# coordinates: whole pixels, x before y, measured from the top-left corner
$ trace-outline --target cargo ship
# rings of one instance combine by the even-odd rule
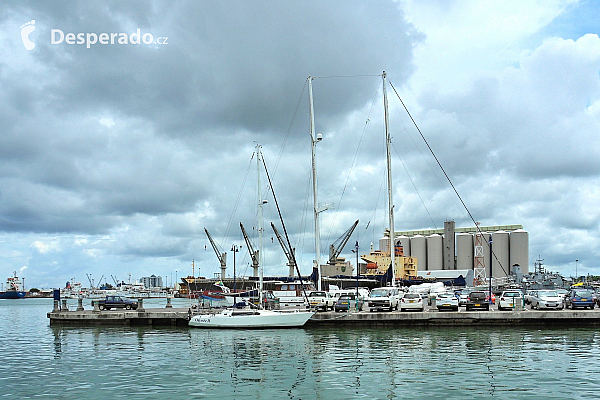
[[[6,291],[0,293],[0,299],[17,299],[26,297],[26,292],[22,290],[22,285],[23,287],[21,280],[17,276],[15,271],[12,277],[8,277],[6,283]]]

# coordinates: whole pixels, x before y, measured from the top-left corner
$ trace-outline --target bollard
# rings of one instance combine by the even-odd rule
[[[100,312],[99,305],[97,300],[93,300],[92,302],[93,308],[93,312]]]
[[[59,312],[60,310],[59,304],[59,300],[54,300],[54,307],[52,312]]]
[[[68,311],[67,301],[68,300],[64,299],[62,301],[62,306],[61,310],[64,311]]]
[[[80,296],[78,299],[78,304],[77,311],[84,311],[83,302],[83,300]]]
[[[137,311],[140,312],[145,312],[145,309],[143,307],[143,300],[142,298],[138,298],[138,304]]]
[[[167,296],[167,301],[166,308],[171,308],[173,307],[171,303],[171,297],[169,296]]]

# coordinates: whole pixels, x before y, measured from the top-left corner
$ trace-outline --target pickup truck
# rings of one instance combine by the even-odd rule
[[[138,305],[137,301],[132,300],[124,298],[120,296],[106,296],[106,298],[98,301],[98,306],[100,310],[109,310],[112,308],[123,308],[129,310],[133,309],[137,309]]]
[[[388,287],[386,288],[377,288],[372,290],[367,300],[368,305],[370,309],[369,312],[376,311],[380,311],[386,309],[390,311],[394,310],[398,310],[399,306],[399,298],[400,296],[398,288]]]
[[[313,291],[309,293],[308,299],[310,306],[319,309],[326,311],[329,309],[333,309],[337,300],[333,297],[330,294],[324,291]]]

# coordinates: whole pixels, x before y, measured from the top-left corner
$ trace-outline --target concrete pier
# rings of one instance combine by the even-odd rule
[[[423,312],[371,312],[367,311],[335,312],[318,312],[305,324],[306,328],[321,327],[378,327],[382,326],[401,327],[469,326],[506,327],[593,327],[600,328],[600,310],[562,310],[540,311],[527,309],[510,311],[480,311],[440,312],[432,307]],[[47,314],[51,324],[90,325],[173,326],[187,326],[189,318],[194,311],[189,308],[179,308],[169,307],[138,310],[99,310],[96,306],[93,310],[77,311],[59,310],[55,309]]]
[[[117,310],[101,311],[95,306],[94,310],[74,311],[53,311],[47,314],[51,325],[57,324],[91,326],[115,325],[146,326],[187,326],[189,308],[147,308],[142,311],[134,310]]]
[[[425,326],[429,327],[440,326],[486,326],[490,327],[499,326],[530,327],[600,327],[600,311],[594,310],[583,310],[579,311],[565,310],[536,311],[527,309],[519,311],[480,311],[440,312],[431,309],[424,312],[360,312],[338,313],[331,312],[315,314],[307,323],[306,327],[325,326],[352,326],[359,327],[394,326],[398,327]]]

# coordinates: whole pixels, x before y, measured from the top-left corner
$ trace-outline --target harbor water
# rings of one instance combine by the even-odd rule
[[[0,340],[2,351],[0,366],[0,398],[95,399],[170,399],[174,398],[197,399],[209,398],[228,399],[475,399],[495,397],[501,399],[588,399],[600,393],[600,334],[594,329],[528,329],[507,327],[489,328],[343,328],[316,328],[265,330],[206,330],[186,328],[50,326],[46,313],[52,310],[52,299],[22,299],[18,300],[0,300]],[[144,300],[144,307],[162,307],[167,303],[165,299]],[[190,300],[174,299],[174,307],[186,306]],[[69,307],[75,308],[78,301],[69,299]]]

